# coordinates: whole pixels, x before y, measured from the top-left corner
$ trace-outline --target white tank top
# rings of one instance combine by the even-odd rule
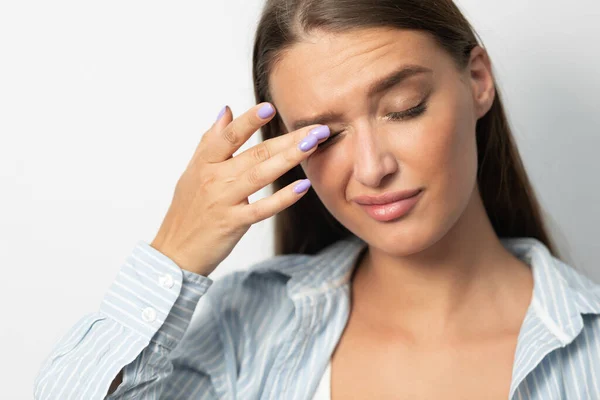
[[[331,361],[329,361],[313,398],[313,400],[331,400],[331,388],[330,384],[331,380]]]

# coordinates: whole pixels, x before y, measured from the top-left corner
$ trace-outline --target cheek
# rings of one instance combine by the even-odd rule
[[[441,191],[440,195],[444,196],[449,202],[455,201],[461,203],[467,201],[470,196],[476,179],[477,167],[477,153],[474,118],[468,100],[463,97],[455,97],[454,104],[445,107],[437,113],[434,122],[430,125],[431,131],[428,136],[432,138],[426,146],[430,177],[438,182],[432,182]]]
[[[330,188],[336,185],[336,182],[341,182],[341,177],[342,171],[347,171],[351,166],[351,157],[344,157],[347,152],[334,151],[338,149],[328,149],[332,150],[322,154],[314,153],[306,160],[301,165],[305,174],[311,181],[317,191],[317,187]]]
[[[349,177],[353,168],[352,161],[352,157],[347,156],[351,150],[345,151],[341,151],[332,148],[328,151],[321,154],[315,153],[301,164],[303,170],[307,178],[311,180],[313,189],[323,204],[334,216],[339,217],[335,212],[341,207],[336,203],[345,202],[348,182]]]

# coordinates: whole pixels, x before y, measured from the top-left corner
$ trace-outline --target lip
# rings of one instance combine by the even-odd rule
[[[388,192],[378,196],[358,196],[353,199],[355,202],[361,205],[382,205],[397,202],[397,201],[412,197],[418,194],[422,189],[417,189],[409,190],[393,192]]]
[[[400,200],[390,202],[383,204],[359,204],[362,209],[372,218],[381,222],[386,222],[397,219],[407,214],[416,204],[422,196],[423,191],[419,189],[416,193],[409,197],[400,198]]]

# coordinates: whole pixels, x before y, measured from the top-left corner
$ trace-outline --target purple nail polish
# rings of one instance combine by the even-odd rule
[[[298,148],[301,150],[305,152],[311,149],[317,145],[319,138],[315,135],[309,135],[302,139],[303,140],[299,143]]]
[[[221,111],[219,113],[217,117],[216,121],[218,121],[222,118],[226,111],[227,106],[223,107]]]
[[[304,180],[298,183],[293,189],[295,193],[301,193],[307,190],[311,185],[311,183],[309,179],[304,179]]]
[[[320,126],[312,129],[309,133],[310,134],[315,135],[319,140],[327,138],[330,134],[330,130],[328,126],[326,125],[322,125]]]
[[[258,116],[263,119],[266,119],[273,115],[275,111],[273,106],[271,104],[267,103],[266,103],[259,108],[258,112]]]

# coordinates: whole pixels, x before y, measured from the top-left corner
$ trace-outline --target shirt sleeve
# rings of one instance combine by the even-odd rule
[[[139,399],[188,398],[189,394],[211,399],[221,398],[213,383],[222,381],[227,373],[220,322],[205,294],[213,283],[212,279],[182,269],[169,258],[143,241],[139,241],[120,268],[116,278],[102,300],[99,310],[83,317],[60,339],[42,365],[34,382],[34,399]],[[194,334],[179,352],[174,351],[182,342],[197,305],[199,310],[197,325]],[[106,396],[110,385],[121,369],[123,372],[123,381],[111,395]],[[186,357],[191,352],[195,354],[193,366]]]

